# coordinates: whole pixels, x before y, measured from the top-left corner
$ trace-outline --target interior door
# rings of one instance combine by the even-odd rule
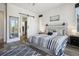
[[[35,24],[36,26],[35,21],[33,18],[34,17],[28,17],[28,18],[27,22],[28,20],[27,25],[27,36],[28,38],[33,35],[35,35]]]
[[[8,36],[9,40],[8,38],[7,42],[14,42],[20,40],[19,37],[19,17],[11,16],[9,16],[9,25],[8,29],[9,28],[8,32],[9,32]]]

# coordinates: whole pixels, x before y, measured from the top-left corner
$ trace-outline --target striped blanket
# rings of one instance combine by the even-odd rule
[[[41,35],[38,34],[30,37],[29,40],[30,43],[34,43],[44,47],[46,48],[48,44],[49,39],[52,39],[57,36],[57,33],[53,33],[53,35],[39,34]]]
[[[62,55],[65,47],[66,45],[67,40],[68,36],[61,36],[53,35],[55,36],[51,35],[53,36],[43,35],[38,35],[36,36],[32,36],[29,38],[29,42],[32,43],[36,44],[37,45],[45,48],[50,50],[54,55]]]

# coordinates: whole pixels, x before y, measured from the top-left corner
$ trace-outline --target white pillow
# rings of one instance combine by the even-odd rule
[[[58,32],[57,30],[58,36],[62,36],[65,35],[64,30],[59,30]]]

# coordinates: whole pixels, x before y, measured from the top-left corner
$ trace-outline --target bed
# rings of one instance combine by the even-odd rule
[[[30,37],[29,40],[28,40],[30,45],[34,46],[35,47],[46,52],[46,53],[48,53],[49,55],[53,55],[53,56],[61,56],[64,55],[64,50],[67,44],[67,41],[68,41],[68,36],[65,34],[65,29],[64,26],[59,26],[57,28],[59,27],[59,29],[57,29],[58,30],[58,32],[56,31],[56,32],[53,32],[53,34],[52,35],[47,35],[47,34],[38,34]],[[53,27],[50,26],[48,27],[48,31],[50,31],[50,30],[52,31],[53,29],[52,29]],[[61,35],[59,34],[59,29],[62,30],[62,33],[63,35]],[[50,28],[50,27],[52,27]],[[55,28],[54,29],[55,30]],[[56,26],[55,26],[56,27]],[[60,28],[61,27],[61,28]],[[64,28],[64,29],[63,28]],[[60,33],[61,33],[61,32]],[[63,33],[64,32],[64,33]]]

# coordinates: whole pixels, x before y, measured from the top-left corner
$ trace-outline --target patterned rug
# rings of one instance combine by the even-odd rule
[[[43,55],[39,52],[28,46],[23,46],[19,47],[7,50],[1,51],[0,52],[0,56],[41,56]]]

